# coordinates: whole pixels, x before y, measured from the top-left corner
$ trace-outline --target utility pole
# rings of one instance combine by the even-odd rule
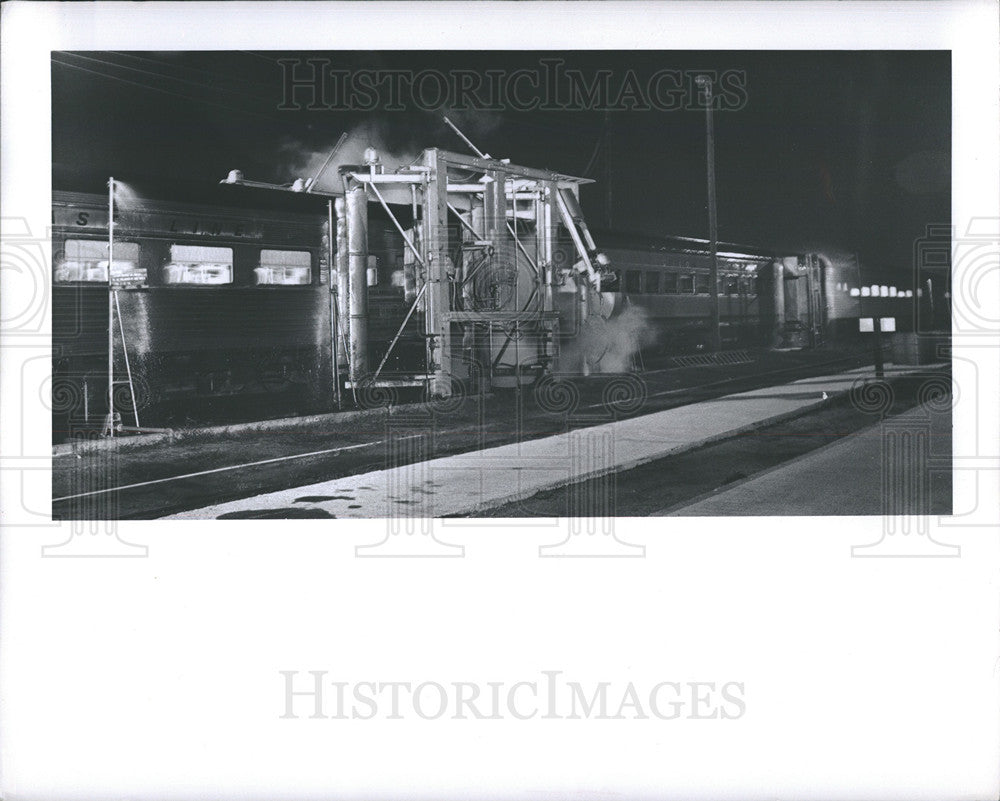
[[[706,125],[707,191],[708,205],[710,250],[710,318],[711,332],[710,347],[713,352],[721,351],[720,321],[718,286],[718,245],[716,191],[714,130],[713,113],[713,95],[711,81],[708,76],[703,75],[696,77],[696,84],[705,91]]]
[[[604,173],[605,195],[605,222],[606,226],[609,231],[613,229],[613,225],[612,202],[613,198],[612,191],[612,175],[611,162],[612,158],[611,139],[611,120],[610,113],[605,110],[604,117]]]
[[[881,324],[878,307],[876,303],[870,303],[871,311],[873,314],[873,354],[876,377],[879,381],[884,379],[884,357],[883,353]],[[865,286],[864,281],[864,276],[859,255],[855,252],[854,257],[858,269],[859,291]],[[859,314],[861,310],[861,295],[859,294]]]
[[[114,253],[114,199],[115,181],[112,175],[108,181],[108,352],[107,373],[108,415],[105,427],[106,434],[110,437],[115,437],[114,378],[114,324],[115,298],[112,274]]]

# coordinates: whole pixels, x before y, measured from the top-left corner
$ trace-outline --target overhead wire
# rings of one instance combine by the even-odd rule
[[[118,63],[106,59],[102,59],[70,52],[58,52],[61,57],[69,56],[109,67],[136,72],[158,78],[177,82],[208,89],[219,92],[258,100],[260,96],[237,90],[229,89],[219,86],[170,75],[162,72],[147,70]]]
[[[216,79],[255,87],[259,87],[259,82],[234,75],[225,75],[219,72],[178,63],[173,63],[147,56],[142,56],[126,51],[106,51],[113,55],[141,62],[149,63],[173,69],[202,74]]]
[[[164,88],[126,79],[106,72],[102,72],[84,67],[77,64],[61,61],[53,56],[52,63],[64,67],[87,73],[150,91],[153,91],[172,96],[188,101],[200,103],[244,115],[267,119],[273,119],[269,116],[262,113],[230,106],[207,99],[169,90]]]

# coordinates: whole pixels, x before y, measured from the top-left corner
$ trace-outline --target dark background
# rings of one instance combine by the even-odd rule
[[[144,197],[207,200],[230,169],[240,168],[249,180],[292,181],[299,153],[328,151],[342,132],[363,124],[380,135],[380,147],[402,153],[435,146],[466,153],[466,147],[441,121],[442,112],[451,115],[481,150],[519,164],[556,170],[599,180],[583,190],[584,206],[594,225],[655,235],[707,236],[704,110],[453,111],[444,109],[391,111],[281,110],[284,75],[279,57],[326,57],[338,68],[538,70],[540,58],[557,57],[585,73],[610,68],[614,87],[629,68],[642,80],[660,69],[745,71],[746,103],[742,109],[715,112],[719,239],[768,248],[820,249],[860,253],[872,278],[899,279],[910,276],[913,244],[930,224],[950,221],[951,54],[945,51],[717,52],[398,52],[390,53],[176,52],[54,53],[52,67],[53,189],[104,192],[109,174],[127,182]]]

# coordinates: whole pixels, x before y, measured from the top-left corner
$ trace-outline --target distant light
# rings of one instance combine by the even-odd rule
[[[885,318],[880,318],[880,328],[882,332],[896,332],[896,319],[893,317],[887,317]]]
[[[850,296],[853,297],[857,297],[862,294],[861,290],[855,287],[854,287],[850,289]]]
[[[898,291],[897,293],[897,288],[894,286],[890,286],[889,289],[889,297],[897,297]]]
[[[879,293],[881,297],[888,297],[889,295],[888,287],[885,285],[881,285]]]
[[[859,332],[874,332],[874,323],[873,318],[859,318]]]
[[[913,291],[911,290],[906,290],[904,294],[906,298],[912,298],[913,296]]]
[[[877,297],[879,294],[879,285],[872,285],[870,288],[870,293],[872,297]]]
[[[861,297],[871,297],[871,291],[869,287],[865,286],[866,287],[861,287],[860,292]]]
[[[238,183],[243,181],[243,174],[241,170],[231,170],[228,174],[227,178],[225,179],[225,183],[232,184]]]

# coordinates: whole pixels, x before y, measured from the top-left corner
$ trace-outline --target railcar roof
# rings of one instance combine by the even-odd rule
[[[241,187],[219,187],[218,192],[208,197],[200,195],[195,198],[177,199],[160,196],[139,198],[131,203],[132,210],[171,214],[201,214],[218,217],[236,217],[249,215],[273,220],[300,223],[327,218],[327,203],[326,198]],[[53,204],[106,208],[108,201],[107,193],[53,190]],[[403,225],[412,224],[409,206],[393,209]],[[374,204],[369,204],[369,219],[386,220],[384,210]]]
[[[655,236],[647,234],[605,229],[593,229],[593,234],[599,250],[601,247],[661,252],[682,253],[701,255],[708,254],[710,250],[710,240],[673,235]],[[779,254],[774,250],[755,246],[719,241],[718,247],[719,256],[742,258],[776,258]],[[793,255],[791,252],[783,255]]]
[[[303,215],[314,214],[325,214],[326,199],[315,195],[219,185],[215,175],[204,181],[177,180],[172,182],[158,181],[154,184],[123,175],[114,177],[131,189],[144,207],[152,209],[156,206],[176,210],[182,206],[218,209],[227,208],[242,210],[269,211]],[[59,189],[53,191],[53,199],[72,195],[81,203],[86,198],[107,203],[107,175],[99,179],[93,176],[77,177],[53,174],[53,186]]]

